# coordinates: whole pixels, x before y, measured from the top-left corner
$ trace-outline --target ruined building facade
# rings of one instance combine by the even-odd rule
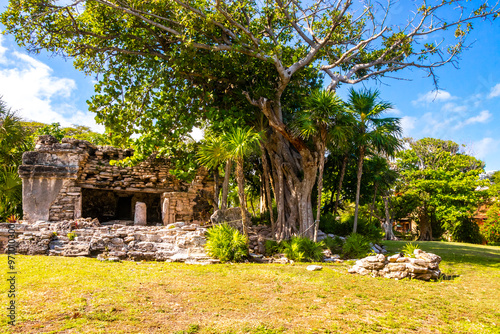
[[[194,180],[190,183],[179,180],[169,173],[169,160],[152,157],[138,165],[133,167],[122,167],[109,164],[110,160],[118,160],[133,155],[133,150],[124,150],[106,146],[97,147],[86,141],[63,138],[60,144],[53,136],[40,136],[34,151],[23,153],[23,163],[19,168],[19,174],[23,182],[23,202],[24,220],[31,222],[42,220],[47,221],[59,221],[85,217],[98,218],[100,222],[122,221],[130,223],[134,220],[136,202],[145,203],[147,210],[147,225],[165,225],[179,221],[196,223],[209,220],[211,207],[209,202],[213,197],[213,181],[205,169],[200,168]]]

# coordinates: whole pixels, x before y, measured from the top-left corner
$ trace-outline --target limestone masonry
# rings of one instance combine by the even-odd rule
[[[138,165],[133,167],[110,166],[110,160],[119,160],[133,155],[133,150],[102,146],[95,146],[86,141],[63,138],[60,144],[53,136],[40,136],[33,152],[24,152],[23,163],[19,168],[19,174],[23,182],[23,202],[24,220],[31,223],[38,221],[60,221],[82,218],[96,218],[102,223],[118,222],[131,226],[135,219],[136,225],[166,225],[181,221],[187,223],[196,223],[208,221],[211,207],[209,199],[213,198],[213,181],[203,167],[199,169],[193,182],[189,183],[179,180],[169,173],[170,160],[152,157]]]

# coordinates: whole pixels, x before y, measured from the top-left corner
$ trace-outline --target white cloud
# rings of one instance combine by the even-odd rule
[[[462,105],[458,105],[452,102],[447,102],[449,103],[444,104],[442,108],[440,108],[444,111],[446,111],[458,113],[465,113],[463,112],[467,111],[467,106]]]
[[[391,108],[386,111],[387,114],[392,115],[398,116],[402,114],[401,110],[400,110],[396,108]]]
[[[77,91],[77,85],[73,79],[55,76],[52,69],[47,65],[25,54],[10,50],[2,45],[3,36],[0,40],[0,94],[7,105],[18,112],[19,116],[29,120],[47,123],[59,122],[63,126],[68,126],[75,124],[88,126],[97,131],[102,132],[104,127],[96,124],[92,113],[80,110],[75,106],[74,95]]]
[[[438,102],[442,102],[452,100],[457,98],[453,96],[448,92],[442,90],[438,90],[436,91],[430,91],[425,94],[419,96],[417,100],[412,101],[412,104],[416,105],[418,104],[427,103]]]
[[[490,92],[488,96],[489,99],[500,96],[500,83],[499,83],[492,87]]]
[[[411,137],[410,132],[412,130],[416,127],[415,126],[417,120],[415,117],[407,116],[403,116],[400,121],[402,129],[403,129],[403,136],[406,137]]]
[[[492,116],[492,114],[487,110],[482,110],[479,115],[469,118],[464,122],[465,124],[465,125],[477,123],[486,123]]]
[[[499,147],[500,141],[489,137],[487,137],[477,142],[473,143],[473,149],[477,158],[482,159],[486,158],[486,156],[497,151],[498,147]]]

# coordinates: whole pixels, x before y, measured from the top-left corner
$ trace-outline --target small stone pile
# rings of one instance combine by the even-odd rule
[[[439,267],[441,261],[441,257],[431,253],[427,253],[417,248],[414,252],[415,258],[411,257],[404,257],[403,254],[397,254],[386,258],[383,254],[369,256],[360,260],[356,261],[355,265],[347,271],[352,274],[371,275],[374,277],[383,277],[395,279],[399,279],[408,278],[425,280],[438,279],[441,274]]]
[[[126,226],[117,224],[110,226],[100,226],[97,220],[85,219],[79,219],[55,223],[39,222],[33,225],[23,224],[16,224],[17,244],[17,253],[21,254],[36,255],[97,257],[98,259],[116,261],[121,260],[182,262],[191,263],[213,263],[219,261],[211,259],[207,256],[204,249],[206,229],[196,224],[189,225],[179,222],[165,226]]]

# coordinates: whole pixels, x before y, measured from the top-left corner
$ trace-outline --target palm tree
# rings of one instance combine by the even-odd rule
[[[231,129],[231,130],[223,135],[223,141],[229,157],[236,160],[237,168],[236,167],[237,175],[238,193],[242,218],[243,233],[248,236],[248,224],[246,214],[246,200],[244,190],[245,183],[243,169],[244,159],[254,148],[258,144],[261,136],[255,132],[253,128],[238,128],[240,127]]]
[[[355,209],[353,232],[357,232],[358,213],[363,161],[369,150],[385,154],[392,157],[401,146],[400,140],[401,132],[400,122],[398,118],[381,118],[380,116],[387,110],[393,108],[390,103],[382,101],[378,101],[380,93],[376,90],[373,91],[368,89],[357,91],[351,88],[349,92],[349,97],[347,107],[348,111],[356,118],[356,123],[357,132],[355,138],[355,143],[359,151],[357,169],[357,183]]]
[[[211,136],[201,145],[197,155],[198,155],[198,162],[207,168],[213,170],[214,174],[214,179],[215,183],[214,188],[214,201],[213,203],[214,211],[219,209],[219,168],[222,163],[226,162],[226,166],[229,160],[230,160],[225,146],[222,137],[217,137]],[[224,192],[224,186],[228,188],[229,178],[229,174],[226,169],[225,179],[223,186],[223,194]],[[227,196],[228,190],[225,191],[226,197],[226,204],[227,202]],[[226,185],[226,179],[228,180]]]
[[[296,118],[292,124],[292,128],[297,135],[305,139],[312,138],[317,151],[319,155],[318,178],[318,190],[317,209],[313,240],[316,241],[318,232],[321,209],[322,194],[326,147],[329,141],[338,142],[342,142],[347,139],[350,128],[346,125],[345,118],[349,117],[344,112],[343,103],[339,97],[333,92],[325,90],[315,90],[311,94],[304,102],[305,109],[297,114]]]

